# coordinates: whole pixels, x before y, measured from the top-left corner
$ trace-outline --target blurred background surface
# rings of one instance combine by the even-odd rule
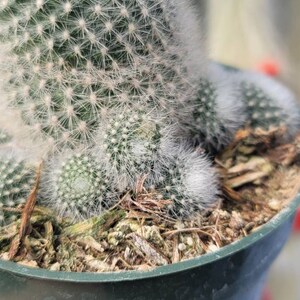
[[[291,236],[287,244],[284,249],[275,262],[272,266],[269,275],[266,288],[270,293],[269,299],[264,300],[300,300],[300,238],[300,233],[295,232]]]
[[[300,0],[228,0],[224,1],[214,0],[198,0],[198,7],[203,10],[206,9],[207,43],[208,52],[210,57],[215,60],[242,68],[261,70],[263,68],[276,69],[278,77],[288,85],[300,96],[300,20],[299,16],[300,10]]]

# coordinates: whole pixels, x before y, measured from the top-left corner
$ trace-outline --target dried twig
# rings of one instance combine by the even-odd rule
[[[33,212],[36,203],[40,180],[42,166],[42,162],[38,168],[36,174],[36,178],[35,185],[30,193],[30,194],[27,200],[24,208],[22,214],[20,228],[19,232],[20,240],[22,240],[26,234],[27,231],[29,226],[31,216]]]
[[[161,235],[166,236],[169,238],[173,237],[173,236],[178,234],[181,233],[189,233],[193,232],[202,234],[208,236],[213,237],[213,235],[207,232],[202,229],[198,228],[184,228],[182,229],[172,230],[165,232]],[[213,227],[211,226],[210,226],[211,228]]]
[[[28,231],[30,224],[30,219],[34,209],[36,203],[40,180],[42,166],[42,162],[37,169],[35,185],[31,191],[24,208],[22,212],[21,221],[19,232],[19,235],[15,237],[9,251],[9,258],[10,260],[14,258],[18,251],[19,247]]]
[[[137,234],[136,233],[132,233],[127,236],[132,238],[133,242],[138,249],[144,253],[147,259],[148,260],[155,265],[165,265],[169,264],[169,259],[164,255],[155,247],[146,240]]]

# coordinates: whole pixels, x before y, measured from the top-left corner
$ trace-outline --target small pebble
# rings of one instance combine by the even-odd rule
[[[48,269],[51,271],[60,271],[60,265],[61,267],[60,263],[56,262],[57,263],[52,264],[50,268]]]
[[[208,247],[208,251],[206,252],[214,252],[220,249],[214,244],[209,244]]]
[[[186,245],[184,243],[180,243],[179,245],[178,243],[178,248],[180,251],[184,251],[186,249]]]
[[[281,207],[280,201],[279,201],[276,199],[271,199],[268,204],[268,206],[273,210],[278,211],[282,208]]]
[[[194,244],[194,242],[192,238],[191,237],[187,237],[187,240],[186,241],[189,246],[193,246]]]
[[[38,268],[38,265],[36,261],[30,260],[28,260],[24,259],[26,260],[20,261],[17,263],[19,264],[27,267]]]
[[[239,213],[235,211],[233,211],[232,214],[231,221],[230,219],[229,227],[236,230],[240,230],[244,226],[244,222],[240,214],[241,213]]]

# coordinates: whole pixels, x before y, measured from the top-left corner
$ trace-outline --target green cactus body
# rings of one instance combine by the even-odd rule
[[[168,22],[168,15],[164,9],[163,1],[144,0],[106,0],[98,1],[90,0],[83,2],[79,0],[59,1],[39,0],[41,1],[24,0],[26,1],[2,1],[1,18],[7,26],[7,38],[11,38],[8,34],[13,34],[16,39],[13,50],[23,62],[29,64],[28,57],[41,64],[46,64],[50,62],[60,63],[61,67],[73,68],[94,66],[106,70],[116,68],[123,65],[133,65],[139,62],[140,58],[148,55],[152,52],[157,53],[158,48],[163,49],[167,46],[167,40],[170,36],[170,28]]]
[[[237,101],[236,94],[237,89],[234,85],[232,80],[225,77],[224,72],[219,66],[212,64],[206,77],[201,78],[195,87],[195,96],[191,97],[183,106],[182,110],[187,111],[184,119],[180,120],[183,131],[190,141],[195,145],[200,145],[210,152],[215,152],[228,145],[233,138],[235,133],[241,126],[244,122],[244,105],[241,101]]]
[[[164,1],[140,0],[109,0],[99,1],[89,0],[84,2],[77,0],[61,1],[39,0],[15,1],[2,1],[0,13],[1,38],[7,45],[9,61],[2,63],[11,73],[8,90],[10,90],[10,104],[20,110],[23,118],[33,131],[56,144],[74,146],[81,142],[91,143],[102,116],[103,111],[124,105],[131,106],[143,106],[146,102],[163,107],[175,97],[180,85],[184,85],[184,81],[180,79],[180,67],[174,67],[171,48],[172,34],[168,14],[164,6]]]
[[[110,205],[113,200],[112,184],[101,167],[94,157],[87,153],[83,152],[69,155],[62,155],[62,157],[57,157],[47,164],[41,182],[41,196],[45,204],[53,207],[60,212],[61,215],[66,215],[75,219],[80,219],[98,213]]]
[[[200,209],[194,202],[195,199],[192,198],[184,185],[184,170],[180,163],[176,162],[172,165],[170,165],[164,177],[161,177],[158,189],[160,193],[160,197],[164,199],[169,199],[173,202],[169,206],[169,210],[171,214],[176,216],[185,217]]]
[[[196,153],[191,153],[185,150],[174,156],[164,159],[158,173],[157,171],[158,178],[155,179],[152,185],[152,189],[160,194],[160,198],[171,200],[173,202],[169,206],[169,211],[172,216],[181,218],[184,217],[190,217],[194,215],[198,212],[211,206],[216,201],[217,190],[218,190],[216,177],[214,171],[206,157],[200,156]]]
[[[30,191],[34,184],[34,173],[32,168],[28,167],[24,161],[19,161],[12,157],[7,157],[3,156],[0,160],[0,207],[15,207],[20,204],[25,202],[29,195]],[[0,209],[0,218],[1,222],[7,222],[11,219],[12,215],[8,213],[4,212]]]
[[[250,127],[255,129],[260,128],[264,130],[269,130],[273,128],[277,128],[281,126],[285,125],[285,113],[282,107],[279,107],[273,99],[269,96],[266,93],[263,89],[256,85],[250,82],[242,82],[242,95],[244,100],[247,107],[246,112],[247,110],[248,122]]]
[[[111,120],[108,124],[104,125],[97,139],[97,146],[95,148],[95,152],[98,157],[102,158],[106,161],[109,168],[108,172],[112,172],[119,182],[123,180],[127,183],[119,183],[123,186],[131,185],[135,183],[138,177],[151,172],[153,166],[157,158],[157,155],[160,150],[162,135],[160,125],[157,121],[152,119],[151,115],[139,112],[122,111],[120,114],[117,114],[110,118]]]
[[[192,112],[192,119],[194,121],[189,124],[192,135],[197,139],[200,140],[205,140],[205,138],[212,139],[224,133],[225,130],[219,122],[218,117],[216,109],[216,102],[217,92],[216,88],[213,83],[206,79],[202,79],[199,83],[198,90],[194,103],[193,101],[194,108]]]

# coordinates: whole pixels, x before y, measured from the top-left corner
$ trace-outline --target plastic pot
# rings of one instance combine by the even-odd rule
[[[78,273],[54,272],[24,267],[12,262],[0,261],[0,299],[11,300],[17,299],[28,300],[64,300],[68,299],[85,300],[99,299],[118,300],[127,300],[198,299],[255,300],[259,300],[261,292],[268,269],[284,245],[290,232],[295,211],[300,202],[299,195],[290,205],[257,231],[246,237],[213,253],[207,254],[194,259],[167,266],[159,267],[152,271],[142,272],[132,271],[116,273]]]

